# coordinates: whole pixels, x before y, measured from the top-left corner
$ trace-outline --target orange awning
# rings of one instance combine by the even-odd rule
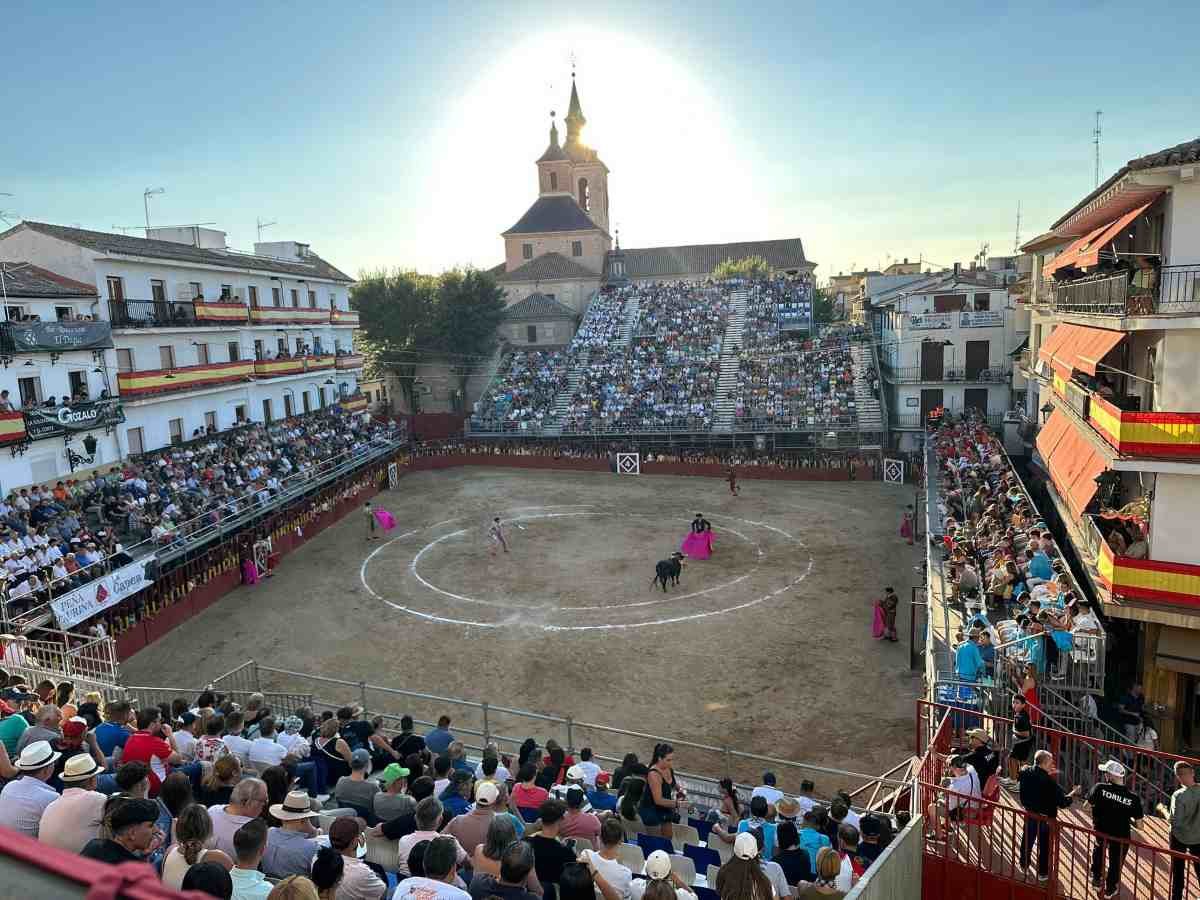
[[[1125,332],[1068,324],[1058,326],[1040,350],[1038,357],[1048,362],[1065,379],[1069,379],[1074,371],[1083,372],[1093,376],[1097,375],[1097,363],[1125,338]]]
[[[1097,489],[1095,478],[1107,469],[1107,462],[1078,427],[1062,410],[1055,410],[1037,437],[1037,446],[1045,461],[1052,481],[1060,497],[1064,499],[1074,516],[1079,517],[1091,501]]]
[[[1157,200],[1160,194],[1156,193],[1146,202],[1111,222],[1097,228],[1075,241],[1043,267],[1043,275],[1050,278],[1057,270],[1070,265],[1080,268],[1085,268],[1098,265],[1100,251],[1107,246],[1132,222]]]

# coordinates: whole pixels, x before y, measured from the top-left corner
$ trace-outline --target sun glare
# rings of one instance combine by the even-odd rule
[[[464,89],[430,137],[437,159],[431,171],[419,253],[430,266],[466,263],[489,266],[502,259],[501,233],[518,219],[537,196],[536,160],[548,143],[552,110],[562,139],[571,85],[571,53],[575,55],[580,102],[587,123],[582,137],[610,168],[611,222],[626,246],[718,241],[761,236],[733,230],[757,219],[751,160],[740,159],[734,141],[738,125],[731,115],[718,109],[701,76],[688,60],[622,34],[585,29],[541,33],[515,47]]]

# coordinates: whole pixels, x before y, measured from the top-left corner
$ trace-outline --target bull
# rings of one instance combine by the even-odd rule
[[[669,559],[659,561],[656,565],[656,573],[652,581],[652,586],[661,583],[663,592],[667,591],[668,582],[676,586],[678,585],[684,556],[681,552],[675,551]]]

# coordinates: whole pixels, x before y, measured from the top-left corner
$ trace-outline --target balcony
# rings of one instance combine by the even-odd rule
[[[366,412],[368,405],[367,397],[361,393],[356,395],[340,397],[337,404],[344,410],[351,413]]]
[[[1053,293],[1055,311],[1077,314],[1120,317],[1158,315],[1200,315],[1200,265],[1162,266],[1157,289],[1131,285],[1127,274],[1093,276],[1055,285]]]
[[[1170,412],[1140,412],[1123,409],[1114,402],[1091,392],[1086,407],[1086,420],[1099,435],[1122,456],[1200,460],[1200,413]],[[1072,383],[1067,388],[1077,387]]]
[[[330,310],[326,308],[263,307],[262,307],[250,307],[249,312],[250,323],[256,325],[301,324],[306,325],[321,325],[328,324],[330,320]]]
[[[1108,543],[1101,529],[1104,518],[1089,514],[1082,524],[1086,549],[1092,558],[1096,585],[1103,601],[1107,603],[1132,600],[1185,608],[1189,612],[1200,612],[1200,565],[1195,565],[1129,557],[1118,554]]]
[[[250,359],[225,363],[213,363],[162,370],[144,370],[118,373],[118,387],[121,398],[136,399],[147,396],[180,392],[248,380],[255,375],[255,365]]]
[[[99,428],[110,430],[112,426],[126,421],[121,403],[116,399],[107,398],[94,401],[73,403],[55,406],[31,406],[17,414],[23,415],[25,435],[23,439],[9,437],[8,440],[21,440],[36,441]],[[15,430],[15,425],[11,425],[6,421],[0,420],[0,435],[5,433],[2,426],[7,425]]]
[[[935,371],[925,372],[918,366],[894,368],[883,366],[882,372],[885,379],[894,383],[936,383],[951,382],[958,383],[1003,384],[1008,382],[1008,373],[1001,367],[988,368],[969,371],[961,367],[942,367],[940,378]]]
[[[329,311],[329,320],[330,324],[340,326],[353,326],[355,327],[359,325],[359,312],[334,308]]]
[[[0,354],[11,355],[18,353],[49,353],[52,361],[65,352],[109,349],[113,347],[111,323],[103,321],[7,321],[0,324]]]
[[[904,414],[896,414],[889,417],[892,428],[898,430],[923,430],[925,426],[925,419],[918,413],[906,413]],[[990,412],[986,414],[986,423],[993,428],[998,428],[1003,425],[1005,414],[1002,410],[998,412]],[[948,410],[948,415],[955,417],[961,416],[961,412],[957,410]]]
[[[326,355],[268,360],[264,359],[253,362],[253,371],[255,379],[265,379],[300,374],[307,372],[330,370],[334,368],[335,358],[331,353]]]
[[[173,301],[161,300],[108,300],[112,327],[118,329],[173,328],[238,325],[245,325],[248,321],[246,308],[241,302],[216,300]]]
[[[353,353],[349,354],[336,356],[336,370],[355,370],[363,368],[365,360],[363,355],[358,353]]]

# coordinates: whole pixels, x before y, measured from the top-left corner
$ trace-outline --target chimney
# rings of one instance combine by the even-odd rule
[[[955,262],[953,265],[953,273],[956,278],[960,274],[960,262]]]

